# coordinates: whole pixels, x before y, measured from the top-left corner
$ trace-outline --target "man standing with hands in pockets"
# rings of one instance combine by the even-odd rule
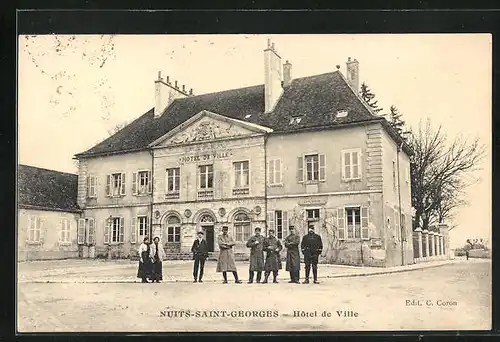
[[[323,247],[322,240],[320,236],[314,232],[315,228],[313,224],[309,224],[308,229],[309,233],[302,238],[301,247],[302,252],[304,256],[305,270],[305,280],[302,284],[308,284],[311,266],[312,264],[313,275],[315,284],[319,284],[317,277],[317,267],[319,255],[321,254]]]

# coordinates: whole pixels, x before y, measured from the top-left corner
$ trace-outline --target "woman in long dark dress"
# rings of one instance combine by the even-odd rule
[[[165,252],[160,241],[159,237],[155,237],[151,245],[150,254],[152,262],[152,272],[151,281],[159,283],[162,279],[162,262],[165,256]]]
[[[145,237],[142,244],[140,246],[138,252],[140,257],[138,270],[137,277],[142,279],[142,283],[148,283],[147,278],[151,278],[151,272],[152,270],[150,254],[150,247],[149,238]]]

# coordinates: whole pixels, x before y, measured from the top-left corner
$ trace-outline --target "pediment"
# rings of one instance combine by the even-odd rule
[[[243,121],[230,118],[214,113],[207,111],[203,111],[172,130],[162,137],[149,145],[152,146],[171,146],[208,141],[214,141],[222,139],[235,138],[240,138],[258,133],[262,133],[271,132],[272,130],[268,128]]]

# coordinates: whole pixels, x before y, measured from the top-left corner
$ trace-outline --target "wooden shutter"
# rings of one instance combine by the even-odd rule
[[[324,154],[320,154],[319,157],[319,179],[320,181],[324,181],[325,179],[325,175],[326,163],[325,156]]]
[[[120,221],[119,234],[119,242],[124,242],[124,236],[125,226],[125,222],[124,217],[120,217],[119,223]]]
[[[84,218],[80,218],[78,219],[77,236],[77,244],[81,245],[85,243],[85,227],[86,221]]]
[[[282,211],[282,233],[283,237],[286,237],[288,234],[288,212],[286,211]]]
[[[297,158],[297,182],[299,182],[300,183],[304,181],[304,169],[303,165],[304,161],[302,156],[301,156]]]
[[[133,195],[137,195],[138,191],[137,189],[138,187],[138,173],[136,172],[135,171],[132,175],[132,193]]]
[[[39,241],[43,244],[44,242],[46,233],[45,230],[44,220],[40,218],[37,218],[37,227],[39,227]]]
[[[277,159],[276,161],[275,159],[275,182],[279,184],[283,183],[282,182],[282,178],[281,163],[281,159]]]
[[[401,234],[399,227],[397,217],[397,210],[395,207],[393,210],[393,216],[395,233],[398,241],[399,241],[400,237],[400,232]]]
[[[106,175],[106,196],[111,196],[111,177],[113,176],[109,175]]]
[[[91,188],[90,184],[91,180],[91,179],[92,178],[87,176],[86,181],[86,196],[87,198],[91,197],[91,191],[90,193]]]
[[[108,218],[109,219],[105,219],[104,226],[104,244],[109,244],[110,242],[110,236],[112,223],[112,219]]]
[[[364,239],[369,239],[369,212],[368,207],[361,207],[361,238]]]
[[[148,171],[148,177],[147,175],[148,179],[148,193],[152,193],[153,184],[152,173],[151,171]]]
[[[345,169],[346,171],[345,158],[345,152],[341,152],[341,171],[342,179],[344,179],[346,178],[346,174]]]
[[[88,226],[87,243],[90,245],[95,245],[96,240],[95,237],[95,219],[93,218],[89,218],[87,222],[88,222]]]
[[[269,162],[268,160],[268,176],[269,184],[275,184],[274,171],[274,160],[270,160]]]
[[[357,165],[357,173],[356,175],[352,174],[353,178],[361,178],[362,174],[361,156],[361,152],[359,151],[355,151],[352,155],[352,156],[356,155],[356,158],[353,158],[352,163]],[[354,172],[354,167],[352,167],[352,172]]]
[[[274,217],[275,213],[274,211],[268,211],[267,214],[267,226],[268,232],[270,229],[275,230],[275,221]]]
[[[121,186],[120,193],[121,195],[125,195],[126,192],[125,183],[126,185],[125,180],[126,180],[125,177],[125,173],[121,173]]]
[[[130,242],[134,244],[135,243],[137,242],[137,238],[138,222],[138,217],[134,217],[131,219],[130,228]]]
[[[341,207],[337,209],[337,221],[338,235],[338,239],[341,240],[345,240],[346,236],[345,235],[345,211],[343,207]]]

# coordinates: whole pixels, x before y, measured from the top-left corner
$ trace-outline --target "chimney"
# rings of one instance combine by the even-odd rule
[[[187,94],[186,94],[177,88],[177,81],[175,81],[175,88],[171,85],[169,76],[166,77],[166,80],[163,79],[161,75],[161,71],[158,71],[158,78],[155,82],[155,99],[154,116],[155,118],[159,117],[163,114],[165,110],[175,99],[187,97]]]
[[[287,60],[285,64],[283,66],[283,87],[287,87],[291,84],[292,80],[292,73],[291,75],[292,64]]]
[[[265,87],[265,112],[267,113],[271,112],[274,108],[280,97],[283,91],[282,84],[281,58],[278,54],[273,44],[269,38],[268,41],[267,47],[264,51]]]
[[[347,78],[348,82],[351,86],[356,92],[359,92],[359,63],[356,59],[352,60],[351,61],[351,57],[348,57],[348,59],[346,63],[347,69]]]

